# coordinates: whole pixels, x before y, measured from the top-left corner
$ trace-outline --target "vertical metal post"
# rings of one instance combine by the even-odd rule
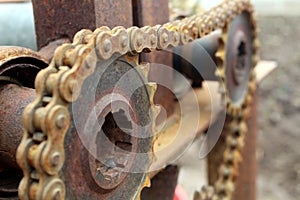
[[[58,0],[47,1],[33,0],[33,3],[38,49],[40,49],[55,40],[66,38],[72,40],[75,33],[82,29],[89,29],[93,30],[97,27],[104,26],[114,27],[120,25],[128,27],[133,25],[131,0],[125,0],[121,1],[117,0],[79,0],[81,1],[66,0],[62,1]]]
[[[251,117],[247,121],[248,127],[248,131],[245,138],[245,145],[242,154],[243,159],[239,166],[239,175],[235,184],[236,188],[233,198],[235,200],[256,200],[256,187],[257,165],[256,155],[257,139],[257,132],[258,128],[257,119],[257,91],[253,96],[254,101],[252,102],[251,109]],[[222,161],[223,157],[223,153],[225,149],[225,139],[226,135],[229,130],[227,123],[228,120],[226,120],[221,136],[219,140],[211,152],[209,153],[207,162],[208,164],[208,176],[209,184],[212,186],[217,179],[217,175],[218,169]]]
[[[257,166],[257,159],[256,155],[257,145],[257,141],[258,125],[257,121],[258,117],[257,109],[258,103],[258,96],[256,91],[253,97],[254,100],[252,104],[251,117],[247,122],[248,126],[248,132],[245,138],[245,146],[242,153],[243,159],[242,163],[240,165],[239,171],[239,175],[236,184],[236,190],[233,197],[234,200],[256,200],[256,188]]]

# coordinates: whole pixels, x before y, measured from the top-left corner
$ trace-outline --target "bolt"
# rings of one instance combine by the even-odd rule
[[[128,43],[128,39],[127,36],[122,36],[121,39],[122,42],[121,43],[122,48],[125,48],[126,47]]]
[[[111,51],[112,45],[111,41],[109,39],[105,39],[104,42],[104,50],[106,53],[110,51]]]
[[[56,119],[56,122],[55,123],[57,127],[61,129],[62,128],[65,126],[66,122],[66,116],[63,114],[59,114]]]
[[[60,153],[56,152],[52,154],[51,158],[51,162],[52,166],[57,166],[59,164],[60,158]]]
[[[168,41],[168,34],[167,33],[163,33],[162,36],[164,44],[165,43],[169,42]]]

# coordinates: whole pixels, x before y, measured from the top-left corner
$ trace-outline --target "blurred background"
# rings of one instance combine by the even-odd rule
[[[279,68],[264,80],[260,86],[259,91],[259,122],[260,126],[259,141],[259,147],[257,151],[257,155],[259,160],[258,187],[258,200],[280,200],[284,199],[293,200],[299,199],[300,193],[300,93],[300,0],[253,0],[258,16],[260,32],[261,50],[261,58],[265,60],[274,60],[278,62]],[[0,3],[0,45],[15,45],[27,47],[36,50],[36,46],[34,28],[32,8],[30,0],[23,3]],[[213,6],[221,2],[220,0],[188,0],[182,1],[174,0],[170,0],[172,14],[190,14],[208,9]],[[9,18],[3,16],[10,16]]]

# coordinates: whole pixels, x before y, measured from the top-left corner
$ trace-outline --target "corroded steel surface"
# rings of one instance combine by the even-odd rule
[[[34,88],[34,80],[38,72],[43,68],[47,67],[47,61],[41,57],[41,56],[34,52],[29,49],[18,47],[4,46],[0,46],[0,76],[5,77],[18,82],[18,84],[31,88]],[[2,80],[6,78],[1,78]]]
[[[151,159],[143,159],[131,153],[148,152],[151,150],[152,142],[152,137],[141,139],[132,135],[146,135],[151,133],[151,128],[146,130],[137,129],[133,127],[133,123],[144,125],[149,123],[149,115],[146,114],[150,108],[150,103],[148,99],[147,89],[143,86],[135,92],[128,100],[131,104],[132,112],[132,121],[129,121],[126,110],[126,104],[112,101],[95,114],[99,117],[95,124],[91,124],[88,131],[86,127],[88,117],[79,118],[84,112],[87,117],[94,106],[101,105],[104,98],[111,93],[115,85],[124,74],[135,67],[134,62],[130,64],[121,59],[116,61],[109,66],[101,77],[95,89],[90,89],[100,73],[102,69],[100,65],[95,69],[95,73],[85,80],[81,93],[77,100],[73,103],[76,108],[71,108],[71,121],[69,131],[65,139],[65,145],[66,157],[65,164],[61,171],[65,180],[66,190],[66,196],[71,199],[77,198],[84,199],[127,199],[136,198],[137,192],[144,183],[146,177],[144,173],[133,173],[139,165],[143,164],[145,168],[150,165]],[[96,156],[85,146],[81,136],[85,130],[95,134],[94,141],[97,145]],[[119,87],[119,95],[128,96],[128,90],[138,84],[144,84],[141,79],[133,79]],[[85,96],[95,93],[95,100],[85,98]],[[93,131],[98,124],[102,130],[98,132]],[[117,106],[118,110],[112,109]],[[116,124],[115,120],[119,121]],[[127,132],[124,132],[125,128]]]
[[[22,172],[17,163],[15,157],[18,145],[19,145],[23,135],[22,118],[22,114],[26,106],[36,98],[36,93],[34,89],[27,88],[13,84],[8,84],[2,85],[3,82],[0,82],[0,111],[1,115],[0,126],[0,189],[0,199],[6,197],[17,197],[17,191],[18,185],[22,177]]]
[[[34,89],[27,88],[13,84],[7,84],[3,85],[0,85],[0,111],[1,115],[0,128],[0,163],[1,171],[7,170],[11,168],[16,169],[20,169],[16,162],[16,158],[15,157],[17,148],[21,140],[23,133],[22,120],[22,114],[26,106],[36,98],[36,93]]]
[[[239,199],[248,200],[256,200],[257,191],[257,169],[258,167],[257,154],[258,120],[257,122],[258,116],[258,93],[256,92],[253,97],[253,102],[251,106],[251,116],[248,121],[248,132],[245,139],[245,146],[242,153],[243,161],[240,165],[239,174],[236,185],[236,189],[232,199],[236,200],[241,200]]]
[[[35,77],[40,69],[45,68],[47,64],[38,54],[28,49],[19,47],[0,47],[0,111],[1,115],[0,126],[0,177],[1,175],[0,184],[0,198],[8,197],[12,198],[16,198],[18,185],[22,177],[22,173],[16,161],[16,157],[15,157],[17,149],[23,135],[22,116],[25,107],[36,98],[36,91],[33,89]]]
[[[129,0],[122,1],[116,0],[86,0],[76,1],[76,3],[72,0],[58,1],[60,0],[48,1],[33,0],[34,14],[38,48],[39,49],[58,39],[67,38],[71,40],[75,34],[75,33],[84,28],[89,29],[95,29],[96,27],[105,26],[113,27],[121,25],[127,27],[132,26],[132,16],[131,1]]]

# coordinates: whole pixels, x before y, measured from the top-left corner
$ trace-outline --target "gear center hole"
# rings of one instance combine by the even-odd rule
[[[245,65],[245,61],[247,53],[246,50],[246,43],[243,41],[241,41],[238,47],[238,61],[237,68],[241,70],[242,69],[244,69]]]

